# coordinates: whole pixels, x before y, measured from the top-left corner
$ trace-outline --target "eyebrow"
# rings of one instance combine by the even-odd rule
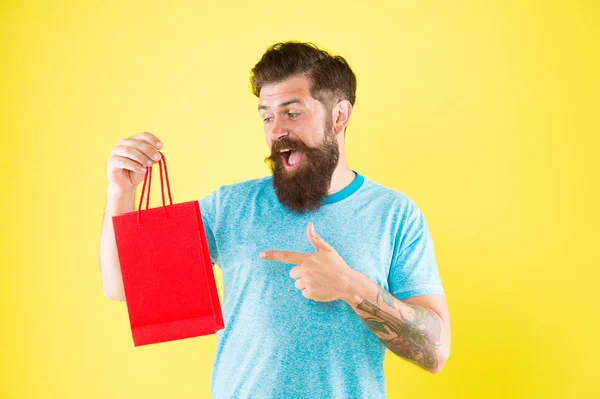
[[[301,105],[305,105],[304,104],[301,100],[297,98],[293,98],[278,105],[277,108],[279,108],[287,106],[292,104],[297,103]],[[271,108],[265,105],[259,105],[258,109],[259,111],[262,110],[270,109]]]

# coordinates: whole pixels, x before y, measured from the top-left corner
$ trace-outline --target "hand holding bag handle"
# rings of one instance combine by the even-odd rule
[[[170,205],[174,205],[173,204],[167,170],[166,160],[163,153],[159,152],[160,155],[159,166],[161,189],[163,207],[165,219],[168,219],[166,211],[163,178],[162,168],[164,167],[165,173],[165,178],[169,197]],[[144,182],[141,195],[139,204],[138,209],[137,221],[139,226],[141,223],[140,218],[146,183],[148,180],[148,187],[146,205],[146,210],[150,209],[149,208],[150,191],[152,176],[152,166],[148,166],[146,169],[146,173],[144,178]]]
[[[112,217],[122,273],[132,336],[136,346],[176,340],[211,334],[224,328],[224,324],[218,294],[211,264],[211,259],[198,200],[174,204],[172,200],[166,162],[162,152],[159,165],[163,206],[162,212],[158,207],[149,209],[152,168],[147,166],[138,211]],[[166,205],[162,170],[164,166],[170,205]],[[146,210],[141,208],[146,197]],[[141,219],[142,213],[144,218],[143,225]]]

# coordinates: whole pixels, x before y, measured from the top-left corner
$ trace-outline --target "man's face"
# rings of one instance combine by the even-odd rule
[[[297,213],[319,209],[321,200],[327,196],[333,172],[338,164],[339,156],[338,142],[333,130],[332,110],[326,110],[323,104],[310,95],[311,80],[304,76],[291,78],[281,83],[261,87],[259,102],[259,112],[264,124],[266,140],[272,154],[265,158],[273,174],[273,184],[280,202],[289,209]]]

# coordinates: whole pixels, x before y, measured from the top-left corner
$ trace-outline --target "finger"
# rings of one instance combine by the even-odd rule
[[[126,139],[122,140],[119,140],[118,145],[115,149],[120,147],[133,148],[140,152],[140,153],[146,157],[139,161],[147,166],[151,166],[160,160],[161,154],[157,150],[147,143],[148,142],[132,139]],[[123,156],[134,155],[136,151],[128,150],[128,154],[123,154]]]
[[[301,278],[301,273],[300,266],[295,266],[290,270],[289,274],[291,278],[296,279],[296,280]]]
[[[132,145],[128,145],[126,140],[123,145],[118,145],[113,149],[112,154],[116,156],[130,159],[138,163],[143,166],[151,166],[156,162],[151,159],[143,152],[138,148]]]
[[[140,140],[140,141],[144,141],[158,149],[160,149],[163,147],[163,143],[154,135],[149,132],[143,132],[139,134],[132,136],[131,139]]]
[[[122,157],[114,155],[109,156],[109,164],[110,168],[115,169],[124,169],[132,171],[136,173],[146,173],[146,167],[135,161],[129,158]]]
[[[317,251],[329,251],[334,249],[320,237],[316,232],[314,228],[314,224],[310,221],[307,226],[307,235],[309,240],[313,246]]]
[[[271,260],[280,261],[288,263],[299,264],[303,262],[309,254],[293,252],[285,251],[262,251],[261,254],[261,258],[267,260]]]
[[[297,279],[295,282],[295,287],[302,290],[306,289],[306,285],[303,281],[303,279]]]

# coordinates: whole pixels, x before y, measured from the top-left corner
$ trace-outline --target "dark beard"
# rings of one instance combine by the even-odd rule
[[[339,161],[339,151],[338,144],[332,129],[332,124],[328,121],[323,142],[316,147],[309,147],[300,141],[283,138],[272,143],[271,155],[264,159],[268,164],[273,174],[273,186],[280,202],[290,210],[298,214],[302,214],[308,211],[314,211],[320,208],[322,200],[327,197],[333,173]],[[279,151],[286,148],[304,151],[304,158],[296,169],[292,171],[286,170],[282,156]]]

